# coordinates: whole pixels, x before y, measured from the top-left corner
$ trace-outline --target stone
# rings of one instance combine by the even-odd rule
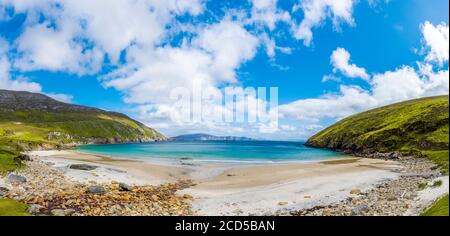
[[[5,187],[0,187],[0,197],[6,196],[6,195],[9,191],[9,189]]]
[[[43,206],[37,204],[33,204],[29,206],[28,210],[27,210],[29,214],[34,215],[38,215],[43,207]]]
[[[102,186],[95,185],[93,186],[89,186],[88,188],[88,192],[92,194],[97,194],[101,195],[106,193],[106,189]]]
[[[361,190],[359,189],[352,189],[350,192],[350,194],[357,195],[361,194]]]
[[[12,184],[16,184],[23,183],[27,182],[27,181],[26,177],[20,175],[10,174],[7,179],[8,182]]]
[[[286,205],[289,203],[287,202],[279,202],[278,205],[281,206]]]
[[[64,215],[67,216],[69,216],[75,213],[77,211],[74,209],[68,208],[70,209],[65,209],[64,211]]]
[[[331,210],[331,209],[327,208],[323,210],[322,215],[325,216],[332,216],[334,212]]]
[[[14,160],[19,162],[28,161],[32,161],[32,158],[28,155],[24,154],[20,154],[14,158]]]
[[[85,164],[72,164],[68,167],[71,169],[80,170],[90,171],[99,168],[96,166]]]
[[[133,187],[125,183],[119,183],[119,190],[122,191],[132,191],[133,189]]]
[[[53,209],[52,211],[51,209],[51,214],[54,216],[65,216],[65,210],[61,209]]]
[[[387,200],[390,201],[395,201],[398,199],[396,197],[390,196],[392,197],[388,197]]]
[[[357,215],[363,215],[361,214],[366,213],[370,211],[370,209],[368,205],[366,204],[361,204],[357,206],[356,206],[351,210],[351,214],[356,216]]]

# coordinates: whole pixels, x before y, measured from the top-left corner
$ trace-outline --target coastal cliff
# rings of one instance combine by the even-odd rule
[[[406,155],[425,157],[432,159],[441,169],[444,173],[448,173],[449,145],[449,96],[438,96],[407,101],[386,106],[368,111],[348,117],[325,129],[310,138],[306,143],[307,146],[336,150],[361,156],[380,158],[387,158],[396,159]]]

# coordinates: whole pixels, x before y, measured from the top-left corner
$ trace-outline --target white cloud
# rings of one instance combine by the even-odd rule
[[[197,47],[206,51],[213,57],[213,62],[210,68],[215,76],[224,80],[232,82],[236,82],[235,71],[242,63],[254,57],[257,51],[257,47],[259,46],[259,39],[254,36],[241,26],[238,23],[226,20],[224,20],[219,23],[206,28],[199,35],[193,42],[193,46]]]
[[[374,75],[370,83],[371,87],[368,91],[357,86],[347,86],[341,85],[338,93],[328,93],[319,98],[299,100],[285,105],[280,106],[279,111],[283,117],[290,118],[302,121],[311,121],[318,122],[323,119],[330,118],[335,118],[339,119],[355,113],[396,102],[417,98],[431,96],[448,94],[449,90],[449,74],[448,70],[442,71],[427,71],[420,74],[411,67],[407,66],[403,66],[393,71],[387,71],[383,73]]]
[[[316,27],[321,25],[328,17],[332,19],[333,25],[335,29],[339,30],[340,26],[342,22],[346,23],[350,25],[354,25],[354,20],[352,15],[354,5],[359,1],[355,0],[338,0],[340,1],[332,0],[300,0],[298,4],[294,6],[294,11],[295,11],[301,8],[304,14],[304,17],[299,25],[294,27],[294,35],[296,39],[303,40],[305,46],[309,46],[311,44],[313,37],[312,29]]]
[[[0,89],[14,90],[21,91],[26,91],[37,92],[41,91],[41,87],[38,83],[30,82],[25,78],[21,77],[13,79],[10,74],[11,69],[11,65],[8,57],[9,45],[7,41],[0,37]]]
[[[78,26],[76,25],[66,25],[62,30],[54,29],[45,24],[40,24],[27,27],[24,32],[17,41],[18,46],[17,49],[21,52],[21,56],[16,60],[15,66],[25,71],[36,70],[43,70],[58,71],[62,70],[73,73],[82,74],[95,72],[99,70],[103,61],[103,54],[95,48],[90,50],[86,49],[72,38],[74,32]]]
[[[333,72],[335,73],[340,72],[346,76],[350,78],[361,78],[365,80],[369,80],[369,75],[367,74],[365,69],[358,66],[354,64],[350,64],[350,53],[343,48],[336,48],[338,49],[334,50],[332,54],[330,59],[331,63],[334,67]]]
[[[261,23],[268,27],[270,30],[274,30],[278,22],[284,22],[289,23],[291,20],[290,14],[288,12],[278,9],[277,4],[278,0],[251,0],[252,4],[251,17],[250,21],[256,23]]]
[[[371,81],[365,70],[349,63],[350,55],[345,49],[339,48],[332,53],[331,62],[334,67],[334,72],[339,71],[349,77],[360,77],[367,80],[370,86],[370,89],[363,89],[357,86],[347,86],[341,85],[338,93],[327,93],[318,98],[297,100],[289,104],[280,106],[279,110],[282,117],[303,121],[318,122],[328,118],[340,119],[355,113],[393,103],[406,100],[423,97],[449,94],[449,69],[434,69],[433,65],[429,63],[430,61],[437,62],[441,64],[448,61],[448,27],[442,24],[435,27],[426,21],[421,27],[424,38],[425,47],[429,48],[429,53],[426,57],[424,62],[417,62],[418,69],[404,65],[394,70],[381,73],[373,74]],[[334,80],[334,75],[325,75],[322,81]]]
[[[442,23],[435,26],[427,21],[421,25],[421,29],[426,46],[429,51],[427,57],[426,55],[426,60],[430,62],[437,62],[441,66],[446,62],[448,62],[449,58],[449,27],[446,23]]]
[[[203,4],[201,0],[168,0],[164,1],[150,0],[119,0],[115,1],[103,0],[92,1],[88,0],[71,1],[73,0],[22,1],[0,0],[6,6],[13,6],[17,13],[27,12],[27,29],[18,42],[20,51],[24,56],[19,62],[20,68],[31,70],[38,69],[56,70],[82,74],[99,71],[103,58],[106,54],[113,64],[117,64],[121,53],[130,46],[135,44],[146,47],[150,47],[160,43],[165,39],[167,24],[174,20],[175,16],[187,13],[198,16],[203,10]],[[46,24],[38,24],[43,15],[47,20]]]

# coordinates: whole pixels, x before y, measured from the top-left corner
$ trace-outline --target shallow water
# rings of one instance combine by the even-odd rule
[[[150,162],[154,161],[161,162],[203,162],[234,163],[280,163],[293,162],[320,161],[341,158],[345,155],[336,152],[306,147],[300,142],[266,141],[197,141],[195,142],[163,142],[143,143],[121,144],[93,145],[86,145],[77,147],[76,150],[80,152],[103,155],[112,157],[141,160]]]

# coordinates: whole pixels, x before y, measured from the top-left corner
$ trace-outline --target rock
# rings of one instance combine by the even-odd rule
[[[8,182],[12,184],[16,184],[23,183],[27,182],[27,181],[26,177],[24,177],[20,175],[10,174],[7,179]]]
[[[390,201],[395,201],[398,199],[396,197],[390,196],[392,197],[388,197],[387,200]]]
[[[37,204],[33,204],[31,205],[30,205],[28,209],[28,213],[32,215],[38,215],[43,207],[43,206]]]
[[[307,196],[309,195],[303,197],[306,199],[310,199],[311,197],[312,196]]]
[[[350,194],[357,195],[361,194],[361,190],[359,189],[352,189],[350,192]]]
[[[32,158],[28,155],[24,154],[20,154],[13,159],[18,162],[28,161],[32,161]]]
[[[119,183],[119,190],[122,191],[132,191],[133,189],[133,187],[125,183]]]
[[[72,164],[68,167],[71,169],[80,170],[90,171],[99,168],[96,166],[85,164]]]
[[[353,209],[352,207],[351,214],[354,215],[363,215],[361,214],[366,213],[370,211],[370,209],[367,204],[364,203],[354,207]]]
[[[278,205],[281,206],[286,205],[289,203],[287,202],[279,202]]]
[[[100,194],[98,195],[104,194],[106,193],[106,189],[102,186],[94,185],[96,186],[89,186],[88,188],[88,192],[92,194]]]
[[[64,215],[67,216],[69,216],[76,212],[76,210],[74,209],[68,208],[70,209],[65,209],[64,211]]]
[[[323,210],[322,215],[325,216],[332,216],[334,213],[331,209],[327,208]]]
[[[0,187],[0,197],[6,196],[6,195],[9,191],[9,189],[5,187]]]
[[[52,211],[51,209],[51,214],[54,216],[65,216],[65,210],[61,209],[53,209]]]

